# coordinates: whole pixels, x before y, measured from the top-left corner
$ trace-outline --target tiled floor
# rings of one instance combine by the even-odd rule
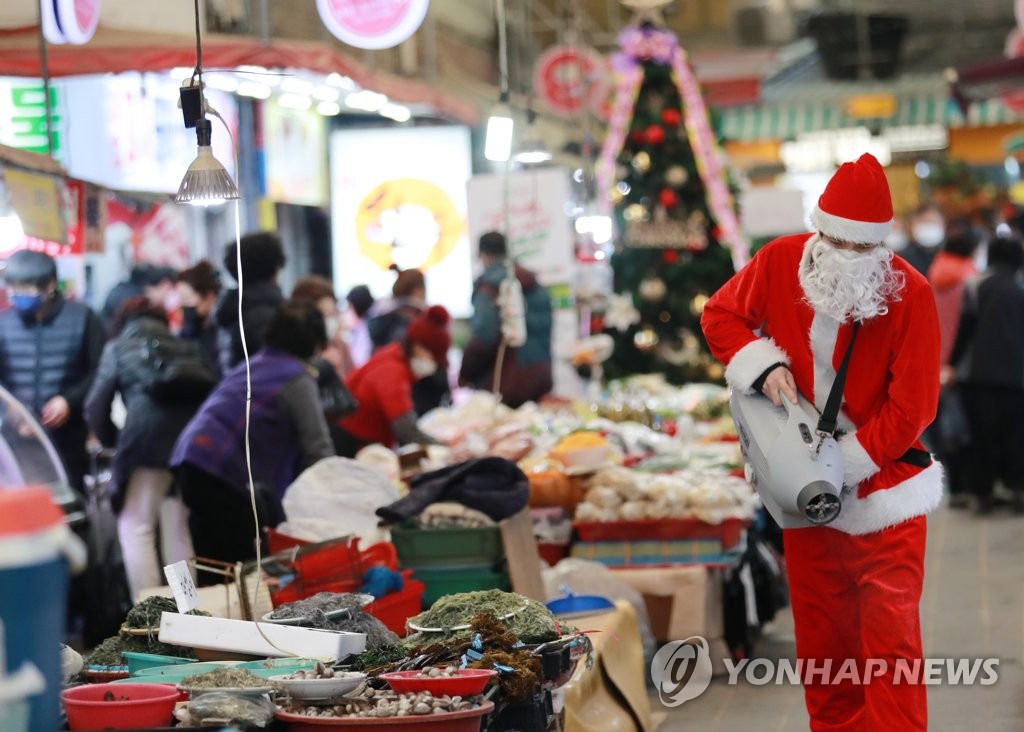
[[[930,519],[925,586],[922,610],[925,655],[931,657],[1000,658],[999,679],[995,685],[966,687],[932,686],[929,691],[930,729],[939,732],[1024,732],[1024,523],[1024,519],[998,513],[986,519],[942,508]],[[705,694],[669,712],[660,732],[763,732],[808,730],[808,720],[799,686],[730,686],[716,679]],[[775,620],[758,653],[766,658],[794,658],[791,616],[787,613]],[[656,711],[663,711],[655,695],[651,707]]]

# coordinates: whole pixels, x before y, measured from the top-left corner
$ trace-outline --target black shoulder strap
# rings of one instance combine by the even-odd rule
[[[817,430],[819,434],[835,435],[838,424],[838,416],[842,401],[845,382],[855,340],[860,326],[860,322],[854,321],[852,329],[851,337],[842,361],[827,399],[826,404],[817,424]]]

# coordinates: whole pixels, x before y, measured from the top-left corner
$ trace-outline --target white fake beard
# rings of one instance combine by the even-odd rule
[[[799,278],[808,302],[815,311],[829,316],[841,322],[852,320],[861,322],[888,313],[888,303],[897,301],[904,284],[904,274],[892,267],[893,252],[881,245],[865,252],[839,250],[815,235],[808,245],[810,249],[801,266]]]

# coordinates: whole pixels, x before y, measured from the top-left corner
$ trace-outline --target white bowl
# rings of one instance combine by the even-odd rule
[[[341,696],[359,687],[367,677],[366,673],[352,672],[337,672],[334,678],[318,679],[298,679],[290,678],[286,675],[272,676],[269,680],[282,686],[294,699],[309,700],[324,700]]]

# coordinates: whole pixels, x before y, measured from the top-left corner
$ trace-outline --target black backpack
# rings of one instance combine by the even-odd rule
[[[202,403],[217,383],[215,374],[205,358],[198,341],[177,338],[169,334],[161,335],[151,333],[122,337],[119,343],[124,371],[141,384],[144,391],[155,401],[160,403],[193,404]]]

